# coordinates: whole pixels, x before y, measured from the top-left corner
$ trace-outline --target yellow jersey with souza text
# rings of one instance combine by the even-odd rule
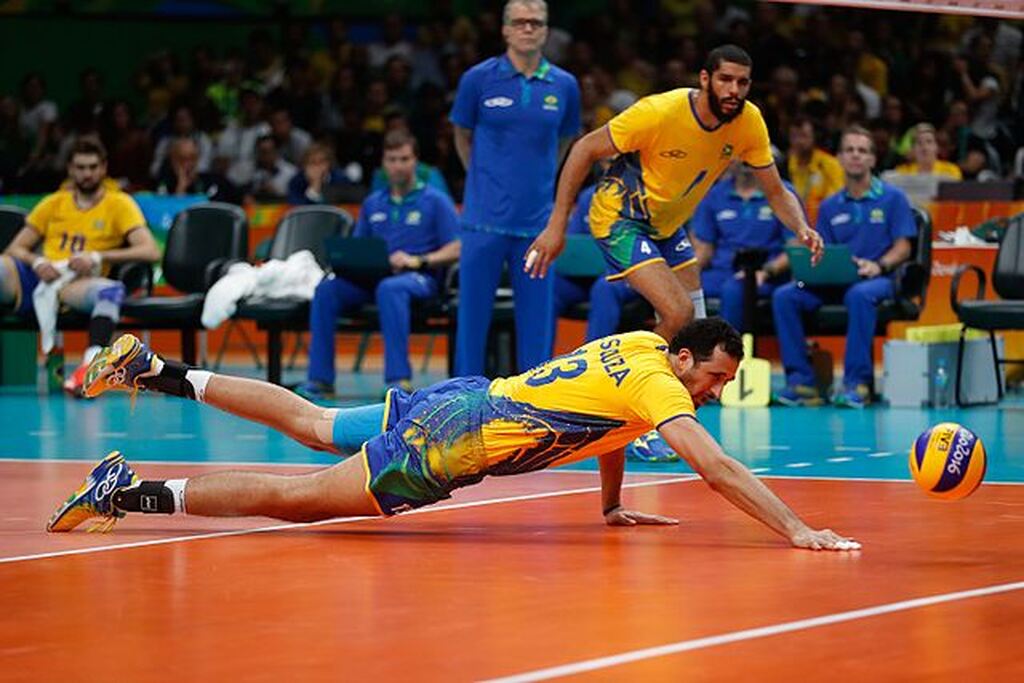
[[[480,428],[487,461],[484,470],[491,475],[513,474],[567,463],[615,451],[641,435],[677,417],[695,417],[695,408],[691,396],[673,371],[668,358],[668,346],[663,338],[651,332],[641,331],[610,336],[590,342],[569,354],[558,357],[516,376],[494,380],[489,386],[488,414]]]
[[[132,197],[124,192],[106,189],[103,196],[96,205],[87,210],[81,209],[75,204],[73,190],[61,190],[46,197],[30,212],[25,223],[42,236],[42,255],[52,261],[65,260],[75,253],[87,251],[104,251],[122,247],[125,243],[127,234],[134,229],[145,225],[143,214]]]
[[[740,159],[754,167],[766,167],[773,164],[767,127],[759,109],[748,101],[737,118],[713,129],[705,128],[697,118],[694,107],[698,90],[682,88],[643,98],[607,123],[612,141],[619,153],[598,185],[590,208],[590,228],[598,239],[608,237],[613,223],[620,219],[633,220],[650,226],[652,238],[663,239],[669,237],[692,216],[701,199],[734,159]]]

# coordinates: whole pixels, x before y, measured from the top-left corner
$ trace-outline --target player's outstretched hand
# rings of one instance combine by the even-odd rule
[[[811,260],[813,265],[817,265],[821,258],[824,252],[824,245],[823,240],[820,235],[816,230],[809,228],[799,235],[800,242],[805,246],[810,249],[812,256]]]
[[[531,278],[543,278],[554,261],[564,248],[565,238],[562,231],[548,227],[539,234],[527,250],[524,263],[524,271],[528,273]]]
[[[674,525],[679,523],[678,519],[652,514],[629,510],[621,507],[618,507],[605,515],[605,521],[608,526],[662,525]]]
[[[861,544],[853,539],[844,537],[837,534],[830,529],[815,530],[808,527],[793,535],[791,542],[794,547],[815,550],[850,551],[861,550]]]

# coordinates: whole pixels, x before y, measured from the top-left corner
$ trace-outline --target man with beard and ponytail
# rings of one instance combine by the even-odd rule
[[[543,276],[564,247],[567,222],[575,197],[594,162],[614,156],[610,169],[599,182],[590,210],[590,230],[601,246],[610,269],[609,280],[623,279],[652,304],[659,319],[654,331],[667,340],[692,319],[704,317],[704,300],[696,260],[683,225],[693,214],[700,201],[734,159],[746,162],[752,169],[774,214],[820,259],[822,239],[808,224],[797,198],[785,189],[773,160],[767,129],[759,109],[745,100],[751,85],[752,59],[743,49],[731,44],[712,49],[700,74],[700,89],[682,88],[643,98],[604,126],[581,138],[570,151],[559,180],[553,212],[545,228],[528,249],[525,267],[532,275]],[[642,450],[653,447],[647,435],[636,446]]]
[[[68,165],[69,186],[42,199],[27,217],[25,225],[0,257],[0,307],[12,306],[18,314],[52,321],[58,304],[90,315],[88,346],[81,365],[65,382],[64,389],[73,395],[80,396],[87,366],[99,350],[110,342],[125,294],[124,284],[106,277],[112,264],[130,261],[157,262],[161,254],[138,206],[129,195],[112,188],[106,182],[106,151],[98,139],[83,137],[73,148]],[[52,294],[37,289],[41,284],[55,290]]]

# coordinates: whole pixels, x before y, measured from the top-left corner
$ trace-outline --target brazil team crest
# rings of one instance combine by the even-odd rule
[[[543,103],[543,109],[549,111],[558,111],[558,98],[555,94],[550,94],[545,97]]]
[[[732,157],[734,149],[732,145],[727,143],[723,147],[721,153],[720,159],[729,159]]]

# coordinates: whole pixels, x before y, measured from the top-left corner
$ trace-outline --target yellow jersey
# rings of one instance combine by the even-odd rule
[[[46,197],[31,211],[26,220],[27,226],[39,233],[43,240],[42,255],[49,260],[55,261],[69,258],[72,254],[85,251],[103,251],[122,247],[129,232],[146,224],[143,214],[131,196],[123,192],[105,189],[103,196],[96,205],[87,210],[80,209],[75,203],[73,190],[61,190]]]
[[[960,168],[955,164],[951,162],[940,160],[936,160],[933,165],[931,175],[946,177],[958,181],[962,180],[962,173]],[[895,169],[898,174],[915,175],[922,173],[919,169],[917,162],[898,165]]]
[[[767,127],[759,109],[748,101],[737,118],[712,129],[706,128],[697,118],[695,110],[696,89],[682,88],[643,98],[607,123],[612,141],[619,154],[598,184],[590,209],[590,230],[598,239],[608,237],[612,224],[623,218],[649,226],[651,237],[663,240],[673,235],[683,223],[691,217],[700,201],[733,160],[739,158],[754,167],[766,167],[773,164]]]
[[[493,380],[488,389],[489,410],[480,427],[486,461],[483,469],[489,474],[512,474],[603,455],[623,447],[637,437],[677,417],[695,417],[693,399],[671,368],[666,340],[651,332],[641,331],[610,336],[590,342],[571,353],[553,359],[517,376]]]
[[[790,156],[787,162],[787,167],[790,181],[799,196],[805,204],[809,202],[819,202],[839,191],[844,186],[845,174],[837,158],[820,149],[814,149],[808,165],[801,165],[794,155]]]

